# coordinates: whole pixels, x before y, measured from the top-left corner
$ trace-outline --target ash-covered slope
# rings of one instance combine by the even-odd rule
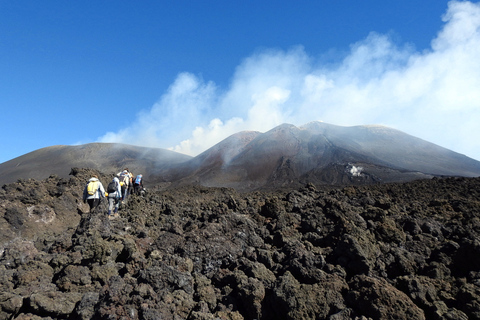
[[[326,138],[333,146],[366,156],[379,164],[384,164],[389,167],[435,175],[475,177],[480,175],[480,162],[463,155],[394,129],[383,126],[373,125],[346,127],[330,125],[322,122],[312,122],[300,128],[311,132],[312,136],[320,135]]]
[[[92,143],[78,146],[53,146],[40,149],[0,164],[0,185],[16,181],[18,179],[44,179],[52,175],[56,175],[60,177],[67,178],[72,167],[89,168],[97,169],[106,172],[113,172],[115,173],[127,166],[133,173],[141,173],[148,176],[175,164],[191,159],[192,157],[163,149],[141,147],[129,145],[110,143]]]
[[[70,179],[51,177],[43,181],[25,180],[3,186],[0,191],[0,319],[181,319],[194,320],[217,319],[286,319],[290,320],[379,319],[480,319],[480,190],[480,178],[458,178],[419,180],[413,182],[342,188],[309,185],[280,192],[262,192],[242,193],[226,188],[187,187],[161,191],[152,190],[144,196],[133,196],[121,210],[119,218],[110,221],[102,210],[92,214],[87,213],[88,206],[79,201],[85,182],[95,172],[105,184],[109,176],[98,171],[75,169]]]
[[[222,186],[246,189],[293,186],[308,182],[328,184],[361,184],[379,182],[407,181],[435,176],[460,176],[471,177],[480,175],[480,162],[436,145],[393,129],[381,126],[364,126],[344,127],[318,122],[313,122],[301,127],[285,124],[277,127],[265,133],[251,132],[239,133],[225,140],[191,160],[176,166],[176,170],[170,170],[164,173],[164,178],[174,181],[177,185],[196,184],[207,186]]]

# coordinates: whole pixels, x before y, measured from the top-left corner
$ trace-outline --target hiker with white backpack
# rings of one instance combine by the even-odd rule
[[[110,219],[116,217],[118,217],[118,213],[120,202],[121,197],[122,199],[122,192],[120,183],[119,179],[115,176],[112,181],[108,184],[107,188],[108,206],[108,216]],[[112,215],[112,211],[113,209],[113,213]]]
[[[84,189],[83,196],[83,201],[84,203],[88,202],[90,211],[88,212],[93,213],[100,204],[101,199],[105,197],[105,190],[102,184],[99,180],[97,175],[92,175]]]

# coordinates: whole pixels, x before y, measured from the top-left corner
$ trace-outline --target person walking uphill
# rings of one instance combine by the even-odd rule
[[[129,186],[132,182],[132,175],[128,170],[128,168],[125,168],[124,170],[118,173],[117,174],[118,179],[120,182],[122,193],[121,199],[123,203],[126,203],[128,195],[129,187]]]
[[[138,195],[140,194],[140,192],[143,188],[143,176],[144,175],[141,174],[137,175],[134,181],[134,193]]]
[[[84,203],[88,202],[90,209],[90,213],[93,213],[99,205],[101,201],[101,198],[105,198],[105,190],[101,182],[99,181],[98,176],[94,175],[89,180],[87,184],[84,189],[83,195],[83,199]]]
[[[108,200],[109,205],[108,206],[108,217],[110,218],[117,217],[118,215],[118,211],[120,203],[120,200],[122,196],[122,192],[119,179],[115,176],[112,181],[108,184],[107,188]],[[114,209],[113,214],[112,213],[112,209],[113,211]]]

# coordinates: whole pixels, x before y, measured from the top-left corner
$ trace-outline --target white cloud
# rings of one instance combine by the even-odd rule
[[[135,121],[131,121],[131,125],[116,132],[109,132],[100,138],[99,141],[104,142],[120,142],[145,146],[160,147],[166,147],[175,145],[180,141],[182,137],[188,137],[198,127],[209,123],[211,118],[211,107],[215,105],[217,97],[215,85],[211,82],[206,83],[194,75],[187,73],[182,73],[177,76],[175,81],[161,98],[150,110],[140,112],[136,117]]]
[[[284,122],[301,125],[316,119],[339,125],[381,124],[393,127],[408,133],[480,160],[480,89],[480,4],[451,1],[443,18],[445,26],[432,41],[431,49],[424,52],[416,52],[411,45],[398,46],[387,36],[372,32],[367,38],[352,45],[349,54],[334,66],[320,65],[299,46],[288,51],[268,50],[257,53],[245,59],[237,68],[229,88],[221,92],[212,82],[205,82],[192,74],[184,73],[180,74],[170,88],[150,110],[140,113],[133,125],[115,133],[108,133],[99,140],[168,148],[194,156],[236,132],[243,130],[266,131]]]

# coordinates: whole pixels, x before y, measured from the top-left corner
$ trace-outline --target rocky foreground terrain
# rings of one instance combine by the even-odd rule
[[[53,176],[43,181],[19,180],[0,189],[0,319],[189,319],[194,320],[231,319],[480,319],[480,178],[437,178],[406,183],[363,186],[327,187],[308,185],[292,190],[241,193],[227,188],[186,187],[171,190],[151,189],[143,196],[132,196],[115,220],[108,220],[103,209],[91,215],[81,199],[84,185],[92,173],[97,173],[105,186],[112,177],[89,169],[72,169],[70,179],[64,179]]]

